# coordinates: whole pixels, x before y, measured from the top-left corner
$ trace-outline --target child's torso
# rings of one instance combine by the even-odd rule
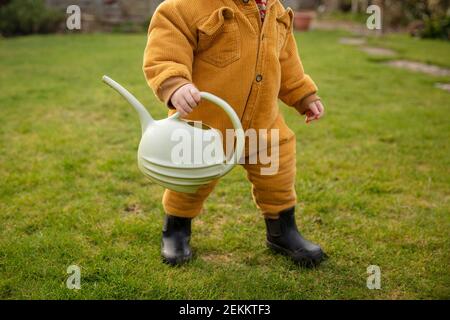
[[[186,20],[193,19],[189,22],[197,41],[192,68],[193,81],[200,90],[211,92],[223,98],[231,104],[240,118],[244,128],[267,129],[274,127],[282,127],[280,134],[281,139],[290,138],[293,134],[285,125],[278,108],[278,98],[281,74],[279,59],[282,48],[291,30],[293,14],[291,9],[286,10],[277,0],[266,0],[266,4],[260,1],[260,6],[253,0],[229,0],[213,1],[207,0],[191,2],[183,0],[166,0],[174,3]],[[201,120],[221,130],[233,127],[225,116],[217,116],[223,112],[210,103],[203,103],[189,115],[189,119]]]

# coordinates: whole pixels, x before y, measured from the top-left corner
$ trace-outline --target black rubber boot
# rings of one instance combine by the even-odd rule
[[[192,257],[192,252],[189,244],[191,232],[191,219],[173,216],[165,214],[164,223],[162,235],[161,252],[163,258],[163,262],[173,265],[178,265],[189,261]]]
[[[305,267],[314,267],[318,265],[326,258],[326,254],[322,251],[321,247],[303,238],[299,232],[295,220],[295,207],[294,207],[281,212],[278,219],[265,219],[267,234],[267,246],[276,252],[289,256],[297,263]]]

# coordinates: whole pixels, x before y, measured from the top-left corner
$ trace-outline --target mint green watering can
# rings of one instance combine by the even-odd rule
[[[178,112],[168,118],[160,120],[154,120],[143,105],[130,93],[118,83],[105,75],[102,80],[122,95],[136,110],[140,119],[142,131],[142,136],[138,150],[138,167],[143,174],[156,183],[164,187],[178,192],[193,193],[200,187],[228,173],[241,158],[244,148],[244,132],[238,116],[230,105],[220,98],[210,93],[204,92],[200,93],[202,99],[206,99],[220,107],[225,111],[234,127],[235,131],[236,142],[233,155],[227,160],[223,150],[222,137],[219,131],[196,121],[188,121],[181,119]]]

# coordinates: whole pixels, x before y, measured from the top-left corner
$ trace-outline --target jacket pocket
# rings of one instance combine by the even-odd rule
[[[232,9],[227,7],[222,7],[209,16],[205,22],[198,27],[198,42],[196,54],[199,59],[218,67],[224,67],[239,59],[241,54],[240,41],[240,31]]]
[[[277,46],[278,52],[280,52],[284,45],[286,41],[288,35],[291,31],[292,30],[294,14],[291,8],[287,8],[281,15],[276,18],[277,22]]]

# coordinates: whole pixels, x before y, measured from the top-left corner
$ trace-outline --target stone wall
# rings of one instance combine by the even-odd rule
[[[51,7],[57,8],[65,11],[69,5],[77,5],[80,7],[82,14],[82,19],[86,21],[94,21],[98,25],[116,25],[129,22],[134,23],[143,23],[149,20],[156,8],[163,0],[46,0],[46,4]]]

